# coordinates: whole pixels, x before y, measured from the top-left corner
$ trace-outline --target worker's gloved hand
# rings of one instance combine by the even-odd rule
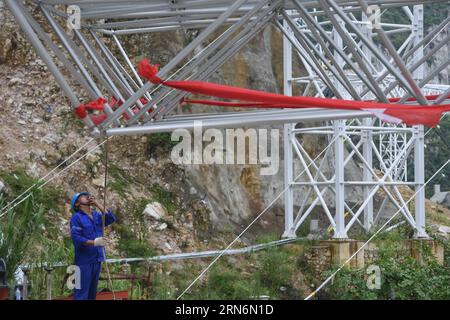
[[[98,247],[99,246],[105,246],[105,241],[103,237],[97,237],[99,238],[95,238],[94,241],[94,246]]]

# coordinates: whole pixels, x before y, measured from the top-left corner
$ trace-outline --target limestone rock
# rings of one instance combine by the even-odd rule
[[[12,86],[14,86],[22,83],[22,79],[17,77],[12,78],[9,82],[9,85]]]
[[[163,223],[159,224],[158,226],[156,226],[155,230],[159,231],[163,231],[163,230],[167,229],[168,226],[167,223]]]
[[[437,203],[445,206],[449,208],[450,208],[450,192],[440,192],[433,195],[433,196],[430,200]]]
[[[158,202],[153,202],[148,204],[147,204],[143,212],[144,216],[153,218],[154,219],[159,221],[160,220],[167,215],[167,211],[166,210],[162,204]]]
[[[438,229],[439,232],[447,234],[450,234],[450,227],[448,226],[440,225]]]
[[[42,139],[42,141],[50,145],[50,144],[54,144],[58,143],[62,140],[61,136],[56,135],[58,134],[52,133],[47,133]]]
[[[104,185],[104,178],[95,178],[97,179],[93,179],[92,182],[95,185],[99,187],[102,187],[103,189]]]
[[[96,163],[101,160],[99,155],[95,154],[89,154],[86,156],[86,160],[90,163],[92,164]]]

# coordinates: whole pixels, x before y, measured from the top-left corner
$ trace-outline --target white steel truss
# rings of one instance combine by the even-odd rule
[[[316,127],[297,129],[291,124],[285,124],[284,156],[285,160],[285,186],[288,190],[285,195],[285,237],[293,237],[298,229],[310,216],[316,206],[320,206],[334,231],[334,238],[347,238],[349,229],[357,222],[365,231],[370,232],[373,225],[377,223],[389,202],[397,209],[401,209],[403,217],[415,231],[415,237],[427,237],[425,230],[425,196],[422,191],[415,197],[414,216],[406,206],[400,187],[409,185],[419,191],[424,182],[424,137],[423,126],[410,127],[393,125],[367,118],[360,121],[356,120],[350,121],[339,120]],[[276,22],[285,37],[284,46],[285,95],[292,95],[293,85],[303,84],[303,95],[308,95],[313,87],[316,96],[336,96],[342,98],[386,100],[390,97],[400,96],[404,102],[411,94],[419,100],[428,92],[426,86],[429,80],[449,64],[447,60],[423,80],[424,43],[429,42],[431,37],[423,38],[423,5],[415,5],[412,12],[408,6],[402,8],[411,21],[411,26],[388,24],[391,32],[409,32],[407,39],[399,48],[394,48],[382,27],[376,30],[383,40],[385,47],[391,48],[392,61],[388,56],[379,53],[373,41],[369,40],[374,38],[373,29],[364,13],[359,20],[352,14],[347,14],[333,1],[320,0],[321,8],[327,15],[333,28],[327,30],[319,19],[299,1],[294,0],[300,17],[295,19],[292,11],[283,11],[284,23]],[[335,152],[326,152],[324,157],[317,163],[301,144],[297,135],[326,135]],[[361,179],[353,180],[346,175],[346,165],[353,159],[363,165]],[[305,67],[307,74],[296,78],[292,73],[292,60],[293,48]],[[414,163],[414,181],[408,181],[407,170],[408,158]],[[294,212],[294,191],[301,187],[301,201]],[[327,161],[334,163],[334,172],[326,174],[321,166]],[[394,60],[400,72],[388,73],[389,65]],[[356,201],[355,194],[345,189],[354,190],[359,187],[363,198]],[[374,215],[374,198],[378,195],[382,198]],[[437,34],[449,24],[447,20],[436,29]],[[397,85],[401,81],[410,85],[409,91]],[[296,183],[298,172],[304,172],[299,176],[306,182]],[[294,159],[298,159],[301,164],[296,172]],[[332,201],[325,201],[324,194],[331,195]],[[373,170],[375,162],[378,163],[378,173]],[[366,6],[365,1],[358,1],[362,7]],[[425,55],[433,55],[436,51],[432,50]],[[449,88],[443,87],[439,95]],[[447,39],[440,46],[449,44]]]
[[[272,24],[283,33],[284,93],[288,96],[301,87],[301,94],[362,100],[368,99],[386,102],[392,97],[400,97],[401,103],[429,105],[426,94],[439,94],[433,103],[443,103],[449,96],[448,87],[430,84],[431,80],[449,65],[450,59],[445,59],[425,76],[423,64],[450,42],[448,36],[439,39],[435,37],[448,27],[448,17],[431,32],[423,34],[423,3],[440,2],[444,0],[215,0],[136,0],[132,2],[119,0],[4,0],[31,43],[75,108],[86,98],[111,97],[124,103],[104,106],[106,119],[97,126],[87,116],[83,120],[93,135],[125,135],[167,131],[177,128],[192,128],[195,120],[203,120],[203,127],[226,127],[278,123],[285,123],[285,184],[288,189],[285,195],[285,237],[292,237],[319,203],[334,230],[334,238],[346,238],[351,227],[357,222],[368,232],[377,221],[389,202],[399,209],[405,203],[400,188],[406,186],[421,187],[424,182],[424,127],[394,126],[376,122],[369,112],[361,111],[308,109],[189,115],[174,115],[173,112],[186,93],[145,82],[139,76],[121,41],[121,36],[182,29],[200,29],[200,33],[159,71],[160,78],[205,80],[268,25]],[[405,207],[401,211],[404,218],[416,231],[416,237],[426,237],[425,224],[424,192],[418,192],[415,201],[415,214]],[[323,158],[317,163],[302,145],[298,137],[312,134],[325,136],[329,143]],[[374,29],[374,14],[401,7],[411,24],[379,22]],[[68,30],[64,24],[69,19],[68,6],[76,6],[80,14],[80,29]],[[351,159],[362,165],[362,176],[356,180],[348,179],[345,170]],[[364,196],[357,204],[351,203],[347,190],[352,187],[362,188]],[[293,75],[292,58],[298,56],[306,71],[306,75]],[[298,213],[294,215],[294,193],[297,187],[304,190],[302,203],[297,204]],[[414,181],[408,181],[407,167],[408,157],[414,157]],[[322,121],[321,125],[308,128],[297,128],[292,122],[305,122]],[[396,47],[391,42],[390,35],[406,34],[406,40]],[[295,161],[303,167],[303,182],[296,179]],[[321,167],[331,157],[335,172],[326,172]],[[85,90],[79,93],[68,84],[67,75]],[[383,201],[375,208],[374,199],[382,195]],[[53,33],[52,38],[46,31],[49,27]],[[30,6],[35,8],[33,16],[29,10]],[[333,200],[323,198],[331,193]]]

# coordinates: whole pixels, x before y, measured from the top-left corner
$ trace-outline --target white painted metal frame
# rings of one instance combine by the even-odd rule
[[[424,182],[424,137],[423,126],[410,127],[390,125],[380,121],[378,126],[372,118],[366,118],[361,121],[336,120],[331,124],[299,129],[295,129],[293,124],[285,124],[284,142],[285,184],[285,226],[284,237],[293,237],[299,228],[310,216],[316,206],[320,206],[334,231],[333,238],[347,238],[350,229],[356,222],[369,233],[390,201],[415,231],[415,237],[427,237],[425,230],[425,193],[420,191],[415,198],[415,216],[406,205],[401,186],[413,186],[417,191]],[[333,1],[323,0],[319,1],[333,25],[332,30],[325,30],[313,15],[314,11],[309,11],[298,1],[293,0],[301,15],[298,19],[291,18],[293,11],[284,11],[284,23],[276,23],[284,35],[284,93],[291,96],[294,85],[305,84],[304,94],[315,87],[317,96],[326,96],[331,91],[338,97],[359,99],[368,98],[386,101],[386,97],[404,96],[407,90],[420,101],[427,92],[423,78],[424,45],[423,28],[423,5],[413,6],[413,12],[407,7],[402,8],[411,20],[411,26],[388,25],[402,31],[412,32],[405,43],[393,54],[400,67],[401,74],[391,69],[391,74],[386,72],[391,62],[381,55],[374,57],[374,43],[366,43],[375,36],[370,28],[357,29],[356,25],[364,25],[368,18],[363,14],[360,22],[351,14],[335,14],[341,8]],[[303,136],[308,134],[325,135],[331,143],[326,148],[334,147],[333,154],[327,151],[320,161],[312,161],[313,156],[303,148],[297,135]],[[346,177],[345,169],[351,158],[363,166],[361,180],[352,182]],[[306,68],[307,76],[295,77],[292,72],[292,53],[293,47]],[[334,174],[327,177],[321,166],[328,160],[334,164]],[[344,189],[358,187],[364,196],[357,201]],[[408,181],[407,170],[408,158],[414,163],[414,181]],[[297,187],[302,196],[301,202],[296,207],[293,198]],[[374,197],[384,198],[378,208],[378,213],[374,216]],[[295,163],[298,159],[301,165],[296,170],[303,173],[299,178],[305,182],[296,182]],[[386,46],[392,45],[382,28],[376,32],[382,36]],[[359,38],[346,27],[343,19],[353,27]],[[405,62],[399,60],[399,54],[406,51]],[[324,199],[325,193],[335,200],[327,203]],[[417,84],[421,85],[423,93],[417,94]],[[448,22],[435,28],[439,33]],[[373,168],[375,161],[379,164],[377,173]],[[411,88],[398,87],[399,81]],[[414,75],[414,79],[409,75],[408,67]],[[315,35],[308,40],[308,33]],[[361,70],[368,78],[361,77]],[[449,88],[444,86],[440,94]],[[299,209],[294,215],[294,206]],[[333,47],[333,53],[326,45]],[[332,67],[328,61],[334,62]],[[358,1],[364,6],[364,1]],[[404,80],[409,78],[409,84]],[[376,147],[375,140],[379,142]]]

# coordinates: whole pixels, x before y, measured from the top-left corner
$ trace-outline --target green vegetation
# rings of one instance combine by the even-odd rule
[[[151,155],[155,156],[158,154],[164,154],[170,152],[174,146],[178,144],[178,141],[172,141],[171,138],[171,134],[169,133],[154,133],[148,136],[148,153]]]
[[[119,251],[124,255],[130,257],[146,257],[156,255],[156,250],[150,246],[147,240],[149,231],[146,226],[145,219],[143,212],[146,206],[149,202],[156,201],[162,204],[170,214],[176,210],[177,206],[173,199],[175,198],[172,192],[167,190],[156,184],[153,184],[151,188],[152,196],[150,199],[145,198],[141,198],[129,203],[122,213],[119,209],[116,213],[118,219],[124,221],[126,217],[127,224],[119,223],[113,225],[113,229],[120,234],[118,246]],[[117,182],[121,181],[118,177],[126,175],[117,168],[113,170],[113,174]],[[162,222],[166,222],[169,228],[173,227],[173,221],[162,220]],[[122,183],[123,188],[127,187]]]
[[[285,261],[291,261],[290,257],[290,253],[284,249],[276,248],[270,248],[261,255],[260,260],[260,271],[261,281],[267,286],[273,290],[278,289],[282,286],[288,285],[294,270],[294,263],[279,263]]]
[[[150,243],[146,240],[148,236],[148,230],[144,218],[143,211],[149,199],[141,198],[129,204],[123,213],[120,209],[115,212],[119,222],[112,225],[112,227],[119,235],[118,248],[122,256],[133,257],[147,257],[156,255],[156,250],[150,246]],[[127,223],[120,223],[120,221],[125,221],[126,218]]]
[[[424,29],[427,30],[431,27],[439,24],[446,19],[449,14],[449,9],[448,2],[444,2],[440,3],[429,3],[424,5],[424,12],[426,13],[424,17]]]
[[[49,187],[38,189],[39,184],[37,180],[28,176],[22,168],[12,172],[0,172],[0,176],[7,186],[7,193],[0,194],[0,207],[3,211],[6,204],[9,203],[23,192],[34,185],[29,197],[15,207],[7,211],[4,217],[0,218],[0,255],[5,261],[7,265],[7,278],[11,288],[14,288],[15,282],[13,274],[20,264],[45,261],[50,262],[67,262],[72,260],[73,253],[69,238],[59,239],[55,237],[58,233],[54,224],[49,220],[58,208],[56,199],[61,199],[61,189]],[[29,277],[34,289],[30,293],[30,298],[44,298],[46,285],[45,278],[45,271],[40,268],[31,270]],[[61,283],[65,272],[55,271],[54,278],[55,282]],[[62,293],[64,289],[58,288],[55,283],[54,294]]]
[[[31,196],[14,209],[7,212],[5,217],[2,217],[0,224],[0,256],[5,260],[7,267],[7,277],[9,281],[13,280],[13,274],[16,269],[23,261],[24,256],[27,254],[29,249],[35,242],[39,238],[40,232],[44,224],[44,210],[42,206],[37,203],[33,196]],[[1,208],[4,208],[5,203],[4,199],[1,199]]]
[[[409,25],[411,22],[406,14],[401,7],[398,8],[391,8],[387,11],[382,10],[381,21],[383,23],[389,23],[404,24]],[[398,48],[405,42],[409,34],[404,32],[400,33],[391,34],[389,37],[395,47]],[[389,28],[384,28],[385,30],[389,30]],[[377,40],[377,38],[374,39]]]
[[[350,269],[346,268],[340,271],[335,277],[333,282],[325,290],[331,299],[378,299],[382,300],[393,299],[450,299],[450,268],[448,262],[442,266],[437,263],[425,247],[422,252],[423,256],[423,262],[419,263],[408,254],[404,253],[398,246],[398,242],[394,242],[388,243],[384,242],[383,246],[380,246],[379,257],[373,264],[381,268],[381,288],[372,290],[367,287],[367,276],[366,269]],[[331,269],[327,274],[331,274]]]
[[[108,171],[111,177],[113,178],[112,181],[109,181],[108,184],[109,187],[120,195],[125,196],[130,184],[130,182],[127,178],[127,175],[124,170],[115,165],[111,165]]]
[[[5,201],[9,202],[29,188],[35,184],[37,185],[32,189],[34,190],[32,193],[37,200],[38,203],[48,210],[57,208],[57,203],[54,199],[58,199],[61,197],[62,191],[60,188],[53,188],[47,187],[43,190],[38,189],[39,185],[38,180],[31,177],[27,175],[24,169],[20,168],[10,173],[6,172],[0,172],[0,176],[8,187],[9,191],[7,195],[5,195]]]
[[[233,256],[223,256],[182,299],[257,299],[261,296],[268,296],[272,299],[280,299],[284,298],[299,299],[305,295],[297,288],[293,288],[292,284],[295,280],[297,268],[298,253],[301,246],[297,244],[292,244],[281,247],[275,247],[248,254]],[[209,263],[209,259],[194,262],[186,261],[161,264],[162,270],[154,274],[151,291],[151,299],[175,299],[203,269]],[[254,241],[258,244],[278,240],[277,234],[265,234]]]
[[[166,209],[169,213],[173,213],[177,208],[177,206],[174,200],[176,198],[173,192],[169,191],[162,187],[157,184],[153,184],[151,188],[152,196],[151,200],[156,201],[162,204]]]
[[[119,240],[118,247],[119,251],[126,257],[148,257],[156,255],[155,249],[150,246],[148,242],[135,239],[131,238],[125,238],[121,237]]]
[[[297,257],[296,253],[287,247],[296,245],[291,245],[284,247],[276,247],[241,256],[223,256],[196,285],[182,299],[206,299],[210,300],[221,299],[257,299],[261,296],[268,296],[272,299],[279,299],[283,298],[298,299],[303,298],[303,293],[291,286],[295,273]],[[177,297],[189,284],[192,279],[201,272],[208,262],[204,261],[200,263],[182,262],[182,267],[178,266],[174,268],[168,263],[164,265],[164,270],[172,270],[168,273],[162,272],[155,275],[152,285],[152,294],[151,299],[172,299]]]
[[[192,295],[187,296],[188,299],[208,299],[212,300],[223,299],[248,299],[250,298],[268,294],[269,290],[263,287],[258,273],[246,277],[242,277],[242,273],[235,269],[229,261],[225,261],[214,267],[214,268],[208,276],[206,283]]]
[[[448,141],[448,137],[450,137],[450,117],[446,116],[440,123],[438,127],[434,128],[426,137],[425,144],[426,142],[425,156],[426,164],[425,169],[426,179],[429,179],[450,157],[450,144]],[[427,188],[427,196],[431,196],[433,193],[433,184],[440,184],[443,191],[450,190],[450,166],[448,166],[442,170],[440,174],[436,176]]]

